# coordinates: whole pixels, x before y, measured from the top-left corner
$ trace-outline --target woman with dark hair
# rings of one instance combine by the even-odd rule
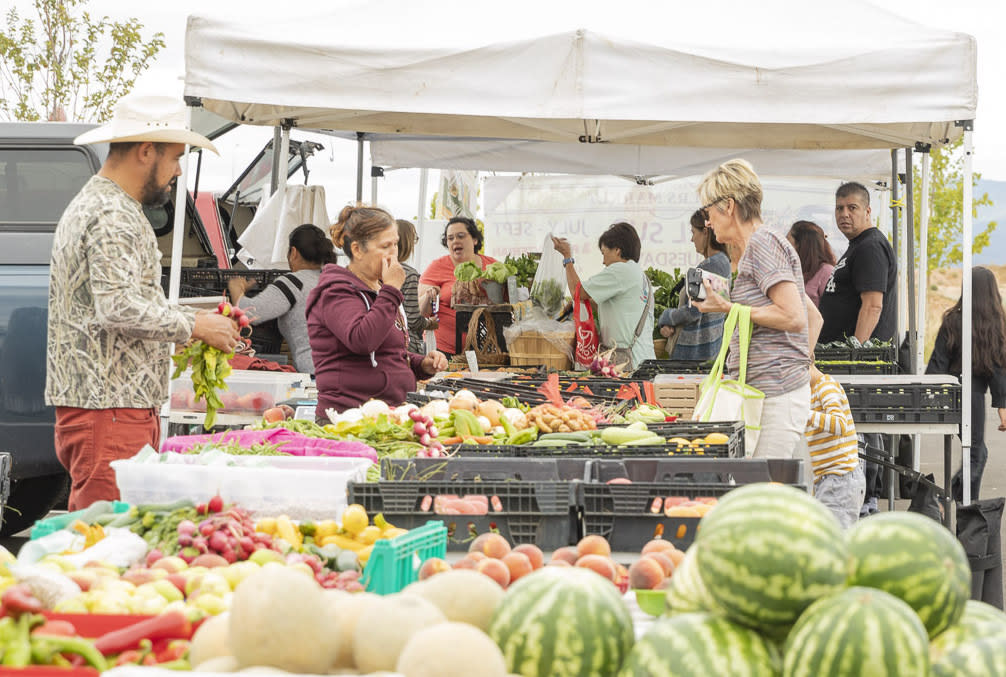
[[[425,354],[424,338],[423,333],[426,329],[436,329],[436,321],[424,317],[418,293],[419,274],[414,267],[404,263],[411,257],[418,239],[415,225],[408,220],[396,219],[399,235],[398,259],[406,273],[406,277],[401,289],[404,299],[404,306],[409,332],[409,350],[414,353]],[[436,294],[436,290],[430,289],[426,291],[429,297],[426,301],[428,305]]]
[[[447,367],[444,355],[435,351],[425,355],[408,352],[408,340],[401,288],[405,280],[405,272],[398,260],[398,224],[387,211],[376,207],[346,206],[331,229],[332,240],[348,255],[349,261],[345,268],[334,265],[324,267],[319,283],[309,295],[306,308],[308,332],[314,355],[318,393],[316,419],[326,421],[329,407],[340,412],[359,405],[369,399],[380,399],[393,406],[402,404],[407,393],[415,389],[417,377],[429,376]]]
[[[1000,431],[1006,431],[1006,319],[996,277],[992,271],[982,266],[975,266],[972,271],[972,358],[971,459],[970,468],[971,500],[977,500],[988,453],[984,439],[985,423],[985,391],[991,391],[991,405],[998,410]],[[960,378],[962,370],[962,297],[956,304],[945,312],[925,373],[950,374]],[[952,477],[952,497],[960,503],[963,499],[962,470]]]
[[[587,302],[594,301],[598,307],[598,328],[602,345],[629,351],[631,358],[627,366],[629,371],[648,359],[655,359],[652,337],[653,329],[652,292],[648,280],[639,263],[641,244],[635,228],[628,223],[619,222],[612,225],[598,238],[604,269],[587,280],[581,281],[575,269],[570,244],[566,239],[553,238],[553,246],[564,258],[563,263],[570,292],[575,293],[577,286],[582,286],[581,300]]]
[[[453,217],[447,222],[441,243],[448,251],[448,255],[434,260],[423,273],[419,281],[419,296],[421,307],[425,312],[431,290],[434,295],[439,295],[438,325],[436,329],[437,346],[440,351],[451,354],[456,353],[455,338],[455,312],[452,306],[452,292],[455,284],[454,269],[462,263],[473,262],[483,269],[496,260],[480,253],[485,239],[473,220],[465,217]]]
[[[662,314],[659,321],[661,335],[669,339],[677,334],[677,340],[670,355],[671,359],[703,361],[714,358],[719,352],[725,318],[723,313],[702,313],[688,302],[688,294],[681,292],[679,296],[678,308],[668,308]],[[730,280],[731,275],[730,262],[725,245],[718,241],[714,232],[707,224],[707,213],[700,209],[693,213],[690,219],[691,231],[691,240],[696,250],[704,259],[697,267]]]
[[[276,278],[259,293],[253,296],[246,295],[247,289],[255,282],[245,277],[233,278],[227,283],[231,302],[247,312],[253,326],[276,318],[280,330],[289,348],[297,372],[315,374],[305,315],[305,306],[308,295],[318,283],[322,266],[329,263],[336,263],[337,257],[331,241],[322,229],[312,224],[303,224],[290,232],[287,260],[291,272]]]
[[[800,259],[806,294],[813,302],[815,306],[819,306],[821,296],[835,267],[836,260],[823,230],[814,222],[799,220],[793,224],[787,236],[788,241],[793,245]]]

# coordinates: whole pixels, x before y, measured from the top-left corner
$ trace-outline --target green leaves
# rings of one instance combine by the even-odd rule
[[[457,280],[464,282],[474,281],[483,277],[483,272],[480,266],[474,262],[468,261],[457,265],[454,271],[454,275]]]
[[[661,338],[659,327],[659,319],[666,308],[677,308],[679,301],[679,292],[674,291],[674,289],[683,276],[680,268],[676,268],[670,273],[651,267],[644,271],[654,290],[654,325],[653,338]]]
[[[135,18],[114,22],[106,15],[96,20],[84,9],[88,0],[33,0],[34,17],[23,17],[13,8],[6,13],[6,25],[0,35],[0,118],[24,121],[54,120],[104,122],[110,118],[115,103],[132,89],[138,76],[149,67],[157,53],[165,46],[163,32],[144,37],[141,32],[142,24]]]
[[[176,366],[171,379],[179,378],[191,364],[192,371],[191,379],[196,402],[203,399],[206,403],[206,413],[204,421],[204,429],[209,430],[214,426],[216,411],[223,406],[217,391],[228,389],[225,379],[231,374],[230,360],[235,353],[225,353],[200,341],[195,341],[181,352],[171,356]]]
[[[517,286],[530,289],[537,271],[538,265],[538,260],[530,255],[524,254],[516,258],[507,255],[504,260],[504,263],[512,268],[515,272]]]

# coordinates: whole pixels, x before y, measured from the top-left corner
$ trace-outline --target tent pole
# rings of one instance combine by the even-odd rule
[[[422,168],[420,171],[420,181],[416,223],[417,233],[422,237],[424,232],[426,216],[427,189],[429,168]],[[422,271],[429,262],[423,259],[421,250],[415,253],[417,267],[423,266]]]
[[[189,146],[186,145],[184,154],[180,161],[181,173],[176,182],[174,220],[172,235],[172,246],[169,279],[168,302],[177,304],[180,294],[180,273],[185,236],[184,232],[187,202],[187,187],[189,172]],[[191,106],[186,106],[186,125],[191,127]]]
[[[898,173],[897,150],[892,148],[891,153],[891,203],[890,201],[891,215],[892,247],[899,264],[899,269],[898,273],[899,279],[898,293],[900,294],[900,278],[903,271],[900,267],[900,255],[899,244],[900,240],[899,233],[900,217],[899,180]],[[897,346],[897,340],[900,336],[900,317],[899,308],[896,308],[896,324],[898,329],[898,333],[894,340]]]
[[[268,197],[276,193],[279,185],[280,169],[281,161],[279,153],[279,149],[282,143],[282,130],[279,124],[274,129],[274,133],[272,146],[273,150],[271,180],[270,189]]]
[[[278,155],[279,161],[278,184],[275,189],[273,194],[279,194],[279,198],[282,202],[286,189],[289,167],[289,154],[290,126],[285,124],[280,126],[280,142]]]
[[[973,188],[972,184],[973,170],[973,121],[964,121],[964,153],[962,211],[963,218],[962,303],[962,336],[961,340],[962,352],[962,423],[961,428],[963,505],[969,505],[971,501],[971,444],[972,440],[971,419],[972,406],[984,406],[984,401],[976,402],[972,401],[972,276]]]
[[[357,203],[362,203],[363,191],[363,176],[364,154],[364,133],[360,132],[357,132],[358,151],[357,154],[357,176],[356,199]]]
[[[905,218],[906,226],[905,233],[907,285],[907,297],[909,353],[909,363],[910,373],[917,373],[917,367],[915,349],[918,342],[916,304],[916,268],[915,245],[914,210],[913,150],[906,147],[904,151],[906,174],[906,185],[905,192],[906,211]]]
[[[927,313],[926,309],[928,286],[928,235],[930,204],[929,192],[930,188],[930,146],[926,144],[916,146],[922,157],[922,167],[921,204],[919,238],[919,293],[917,299],[918,308],[917,313],[919,325],[919,332],[915,355],[916,373],[922,373],[924,369],[924,351],[926,340]],[[921,455],[921,436],[915,435],[913,439],[913,468],[917,473],[920,469]]]

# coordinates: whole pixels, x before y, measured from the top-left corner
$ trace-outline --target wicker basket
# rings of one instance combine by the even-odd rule
[[[575,337],[575,333],[551,333],[546,335],[536,331],[527,331],[513,338],[508,344],[508,348],[511,364],[519,366],[528,365],[541,365],[554,370],[569,370],[572,366],[571,357],[554,344],[558,342],[568,344],[570,353],[572,353]]]

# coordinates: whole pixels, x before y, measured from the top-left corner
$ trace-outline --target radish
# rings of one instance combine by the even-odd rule
[[[201,522],[198,528],[199,533],[204,537],[208,537],[214,533],[215,529],[213,524],[210,520],[205,520]]]
[[[194,535],[197,528],[194,522],[190,520],[184,520],[179,523],[177,527],[177,531],[179,535],[186,535],[190,537]]]
[[[223,551],[230,548],[230,546],[222,531],[215,531],[209,538],[208,543],[209,547],[219,552]]]
[[[207,507],[210,512],[216,513],[221,512],[224,508],[224,503],[222,497],[218,494],[210,499],[207,504]]]
[[[424,446],[429,447],[432,441],[431,436],[427,433],[425,433],[420,436],[419,443]]]
[[[438,429],[434,426],[432,425],[427,428],[428,435],[432,438],[436,438],[438,435]]]
[[[415,422],[421,421],[424,417],[419,409],[413,409],[409,411],[408,415],[411,420]]]
[[[191,546],[193,542],[193,538],[191,534],[186,534],[182,533],[184,534],[179,534],[177,541],[180,546],[185,547]]]
[[[422,437],[424,435],[428,433],[427,427],[424,423],[416,422],[413,428],[413,434],[418,437]]]

